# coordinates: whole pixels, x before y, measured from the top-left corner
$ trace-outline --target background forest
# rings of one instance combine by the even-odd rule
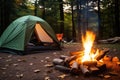
[[[12,21],[22,16],[27,15],[34,15],[42,18],[48,22],[51,26],[54,29],[55,33],[64,33],[64,38],[68,41],[74,40],[75,41],[79,41],[80,35],[87,29],[91,29],[97,33],[99,39],[103,39],[118,36],[120,36],[120,1],[118,0],[0,0],[0,36],[3,32],[8,26]]]

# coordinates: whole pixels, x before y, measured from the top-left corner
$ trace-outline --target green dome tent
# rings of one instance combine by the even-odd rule
[[[0,48],[3,48],[1,49],[5,48],[14,50],[23,51],[25,50],[25,45],[26,47],[29,42],[31,38],[32,34],[33,36],[34,31],[37,36],[38,41],[40,42],[44,42],[53,43],[57,44],[58,48],[60,46],[59,41],[58,41],[54,31],[53,30],[47,22],[40,18],[35,16],[29,15],[25,16],[24,16],[17,19],[11,23],[8,27],[3,33],[0,38]]]

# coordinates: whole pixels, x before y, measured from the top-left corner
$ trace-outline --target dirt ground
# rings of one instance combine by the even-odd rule
[[[28,54],[23,56],[19,55],[14,55],[6,53],[0,53],[0,80],[120,80],[120,72],[117,72],[118,75],[109,75],[109,77],[106,73],[106,77],[102,76],[104,77],[99,77],[94,75],[92,76],[84,76],[82,73],[78,75],[74,75],[69,73],[60,72],[60,71],[54,69],[54,67],[50,67],[50,65],[51,65],[54,58],[59,58],[61,54],[62,55],[69,55],[70,52],[76,51],[80,49],[81,45],[77,43],[73,43],[75,44],[64,44],[64,46],[61,51],[54,51],[56,50],[50,51],[48,50],[39,52],[39,53]],[[114,57],[116,55],[120,57],[120,50],[112,49],[111,48],[111,53],[114,53]]]

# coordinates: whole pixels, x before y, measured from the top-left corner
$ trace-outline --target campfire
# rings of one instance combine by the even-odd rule
[[[55,69],[66,72],[77,74],[83,73],[84,75],[95,74],[99,74],[107,70],[107,69],[111,69],[115,68],[113,69],[118,70],[120,69],[120,65],[119,58],[117,57],[113,57],[106,55],[109,51],[110,50],[106,48],[104,49],[100,49],[102,50],[95,48],[94,47],[94,43],[96,35],[92,32],[90,31],[86,31],[86,34],[84,35],[82,35],[82,42],[83,50],[81,51],[70,52],[70,56],[61,55],[60,58],[53,59],[53,64],[55,65]]]

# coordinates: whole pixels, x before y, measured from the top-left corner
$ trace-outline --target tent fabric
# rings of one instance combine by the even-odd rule
[[[48,23],[44,20],[38,17],[30,15],[26,15],[28,16],[24,16],[17,19],[11,23],[8,27],[3,33],[0,38],[0,47],[5,48],[7,48],[17,50],[24,51],[25,47],[30,40],[31,37],[35,29],[36,23],[37,25],[39,24],[42,28],[48,35],[47,38],[49,35],[49,39],[50,38],[56,43],[59,45],[59,41],[57,39],[55,34],[53,30]]]
[[[51,38],[44,30],[41,26],[41,25],[37,23],[35,26],[35,32],[40,43],[41,42],[46,42],[53,43],[53,40]],[[40,34],[40,35],[39,36],[39,34]]]

